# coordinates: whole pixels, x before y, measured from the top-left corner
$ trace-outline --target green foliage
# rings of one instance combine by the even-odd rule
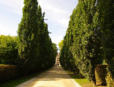
[[[23,10],[23,16],[20,24],[19,25],[18,33],[19,37],[19,52],[20,58],[25,59],[26,61],[30,59],[30,58],[36,56],[37,58],[36,53],[37,50],[34,49],[38,47],[35,46],[38,46],[38,41],[35,40],[38,38],[38,33],[37,35],[38,31],[38,19],[37,15],[38,17],[37,13],[38,9],[37,4],[38,6],[37,1],[38,0],[24,0],[24,5],[25,3]]]
[[[59,44],[59,49],[61,50],[63,46],[63,40],[61,40],[61,42]]]
[[[57,49],[58,51],[57,46],[54,42],[52,45],[53,49],[54,58],[56,58],[57,54]]]
[[[75,64],[75,60],[74,59],[71,51],[70,48],[72,46],[73,40],[73,30],[72,26],[73,22],[72,23],[73,19],[73,16],[75,15],[72,15],[70,19],[69,25],[68,29],[66,33],[66,36],[64,37],[63,44],[60,55],[60,62],[63,68],[67,70],[73,71],[75,73],[79,74],[79,70],[78,70],[76,65]]]
[[[99,10],[98,10],[101,16],[99,18],[100,24],[102,31],[102,38],[101,39],[103,47],[103,55],[105,59],[109,66],[109,70],[112,75],[113,79],[114,77],[114,31],[113,27],[114,23],[114,18],[113,20],[114,16],[112,11],[114,8],[114,1],[112,0],[108,0],[108,2],[106,3],[101,0],[100,0],[98,4],[100,4],[98,6]]]
[[[79,3],[77,7],[74,11],[74,15],[75,17],[73,22],[75,23],[72,25],[73,29],[73,39],[74,41],[71,47],[70,48],[74,57],[75,61],[75,63],[80,70],[81,73],[86,77],[91,80],[95,81],[95,78],[94,71],[97,64],[101,64],[102,62],[102,51],[101,47],[102,48],[100,40],[100,38],[99,38],[101,33],[100,32],[98,21],[98,12],[95,10],[97,10],[95,4],[95,0],[90,0],[86,1],[79,1]]]
[[[95,68],[98,64],[102,64],[103,60],[106,59],[107,63],[108,63],[110,72],[114,73],[114,64],[113,66],[114,58],[113,52],[114,50],[114,46],[113,42],[114,32],[112,28],[113,22],[112,17],[113,19],[113,15],[111,10],[113,9],[113,1],[111,0],[104,2],[101,0],[79,0],[79,2],[77,6],[74,10],[70,19],[68,30],[67,30],[65,38],[64,37],[63,47],[61,51],[61,56],[60,58],[62,66],[66,68],[72,69],[71,64],[79,69],[81,74],[83,75],[90,80],[95,82],[95,73],[94,75]],[[73,60],[73,62],[72,63],[69,61]]]
[[[99,12],[101,16],[99,18],[100,23],[99,23],[101,27],[102,31],[101,42],[102,40],[103,50],[103,56],[105,59],[108,65],[108,79],[107,81],[108,87],[113,87],[113,83],[114,83],[112,80],[114,77],[114,31],[113,27],[114,23],[114,19],[112,18],[114,18],[113,11],[112,11],[114,8],[114,1],[112,0],[110,0],[106,3],[101,0],[100,0],[98,4],[98,8],[99,8],[98,12]]]
[[[55,62],[55,50],[53,49],[53,45],[51,40],[49,36],[48,27],[46,23],[44,21],[44,15],[46,14],[42,13],[42,10],[40,6],[38,6],[37,0],[24,0],[23,16],[20,24],[19,25],[18,33],[19,37],[19,49],[18,49],[21,60],[21,63],[24,71],[29,72],[30,72],[46,69],[52,66]]]
[[[18,43],[17,37],[11,36],[0,35],[0,48],[8,48],[13,49],[17,48],[17,41]]]
[[[18,38],[16,37],[11,36],[7,36],[1,35],[0,38],[0,63],[5,64],[16,64],[18,59],[18,43],[17,45],[18,41]]]

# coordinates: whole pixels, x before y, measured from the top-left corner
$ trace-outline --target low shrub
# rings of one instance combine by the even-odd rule
[[[0,64],[10,64],[15,65],[17,63],[18,57],[18,38],[13,36],[8,36],[0,35]]]

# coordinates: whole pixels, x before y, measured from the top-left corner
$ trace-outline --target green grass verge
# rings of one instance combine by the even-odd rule
[[[70,71],[66,71],[74,80],[82,86],[86,84],[90,84],[90,81],[88,79],[84,78],[79,74],[75,75],[76,74],[72,74],[74,73]]]
[[[88,84],[90,83],[90,81],[84,78],[85,79],[75,79],[75,81],[81,85]]]
[[[0,84],[0,87],[15,87],[20,84],[31,79],[32,78],[38,75],[38,73],[36,74],[34,74],[27,76],[22,77],[14,80],[8,81],[4,83]]]

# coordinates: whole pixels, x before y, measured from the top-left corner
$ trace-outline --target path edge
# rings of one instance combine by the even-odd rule
[[[75,85],[77,87],[83,87],[73,79],[72,80],[72,81]]]

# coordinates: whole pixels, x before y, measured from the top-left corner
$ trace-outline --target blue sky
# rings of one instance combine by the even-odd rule
[[[45,12],[46,13],[45,18],[49,20],[46,20],[47,25],[48,23],[48,28],[51,33],[50,35],[53,42],[57,44],[62,40],[65,35],[67,29],[70,16],[71,15],[73,10],[76,6],[78,2],[78,0],[38,0],[38,1],[42,8],[43,12]],[[25,0],[0,0],[0,35],[2,34],[6,35],[10,35],[14,36],[17,35],[18,24],[20,23],[22,15],[23,1]]]

